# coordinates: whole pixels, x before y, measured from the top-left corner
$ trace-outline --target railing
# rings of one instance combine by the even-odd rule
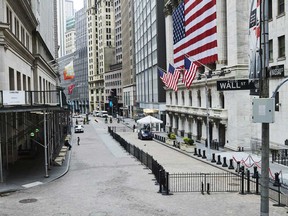
[[[67,104],[66,97],[62,90],[53,90],[49,91],[0,91],[0,107],[11,106],[11,105],[34,106],[47,105],[58,106],[62,107]],[[18,93],[20,94],[15,94]]]
[[[134,156],[136,158],[144,165],[151,170],[155,177],[157,183],[161,182],[160,181],[160,170],[164,170],[162,166],[150,155],[137,147],[129,143],[116,133],[116,128],[115,126],[113,127],[108,127],[108,131],[113,138],[117,141],[118,141],[121,146],[130,154]]]

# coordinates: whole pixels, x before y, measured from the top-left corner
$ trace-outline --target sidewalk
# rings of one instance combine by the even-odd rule
[[[225,149],[213,150],[215,149],[210,149],[211,153],[211,158],[213,153],[215,154],[215,158],[217,162],[217,158],[219,154],[223,163],[223,158],[226,157],[226,161],[229,167],[229,160],[233,158],[233,163],[235,168],[236,166],[236,161],[240,161],[240,166],[244,166],[245,168],[250,170],[250,173],[254,173],[254,166],[258,167],[257,168],[257,170],[261,175],[261,155],[252,154],[252,152],[246,151],[242,152],[230,151]],[[269,163],[270,169],[269,171],[270,175],[270,179],[274,179],[275,173],[279,173],[280,182],[285,184],[288,189],[288,166],[285,166],[281,164],[273,163],[272,164],[272,160],[270,157],[270,165]],[[135,125],[137,126],[137,124],[134,120],[129,118],[125,118],[123,124],[132,129],[134,124]],[[205,147],[205,144],[200,143],[196,142],[196,148],[201,150],[202,153],[204,149],[206,153],[206,157],[208,154],[208,148]],[[192,156],[195,154],[193,153],[189,153],[173,147],[168,145],[165,145],[172,148],[178,151],[189,156],[197,158],[198,157]],[[160,132],[156,134],[166,136],[166,132]],[[177,136],[177,141],[182,141],[182,137]],[[216,165],[209,162],[211,161],[206,160],[203,161],[210,163],[212,165]]]

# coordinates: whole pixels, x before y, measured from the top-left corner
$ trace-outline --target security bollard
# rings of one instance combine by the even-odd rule
[[[198,157],[202,157],[201,153],[201,149],[198,149]]]
[[[218,159],[216,164],[219,165],[223,164],[222,163],[221,160],[221,156],[219,155],[218,154]]]
[[[204,194],[204,184],[205,183],[201,182],[201,192],[203,196]]]
[[[239,173],[240,171],[240,161],[237,161],[237,166],[235,172]]]
[[[253,168],[254,172],[252,176],[252,178],[256,178],[258,174],[257,170],[257,166],[254,166]]]
[[[228,167],[227,163],[226,162],[226,157],[223,157],[223,163],[222,167]]]
[[[247,175],[246,173],[247,177],[247,193],[250,193],[250,171],[248,168],[246,171]]]
[[[206,159],[207,157],[206,156],[206,152],[207,151],[203,150],[203,154],[202,159]]]
[[[244,182],[245,178],[244,175],[244,171],[242,171],[241,174],[241,190],[240,194],[244,195],[242,194],[244,194]]]
[[[259,174],[257,170],[256,173],[254,173],[256,180],[256,192],[254,193],[259,194]]]
[[[197,148],[194,148],[194,156],[195,156],[199,155],[197,153]]]
[[[229,165],[228,169],[234,169],[233,163],[233,159],[230,159]]]
[[[215,153],[212,153],[212,158],[211,163],[215,163],[216,162],[215,157]]]
[[[279,178],[279,174],[277,171],[275,174],[275,180],[273,184],[273,186],[281,186],[280,179]]]

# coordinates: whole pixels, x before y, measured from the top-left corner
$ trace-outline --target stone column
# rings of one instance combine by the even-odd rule
[[[165,25],[166,43],[166,56],[167,62],[165,70],[168,68],[169,63],[173,63],[173,29],[172,12],[172,5],[170,1],[168,1],[165,5],[164,9],[165,17]]]

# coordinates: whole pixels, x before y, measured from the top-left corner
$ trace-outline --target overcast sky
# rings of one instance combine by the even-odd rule
[[[77,11],[81,9],[82,7],[83,9],[83,0],[74,0],[74,9]]]

